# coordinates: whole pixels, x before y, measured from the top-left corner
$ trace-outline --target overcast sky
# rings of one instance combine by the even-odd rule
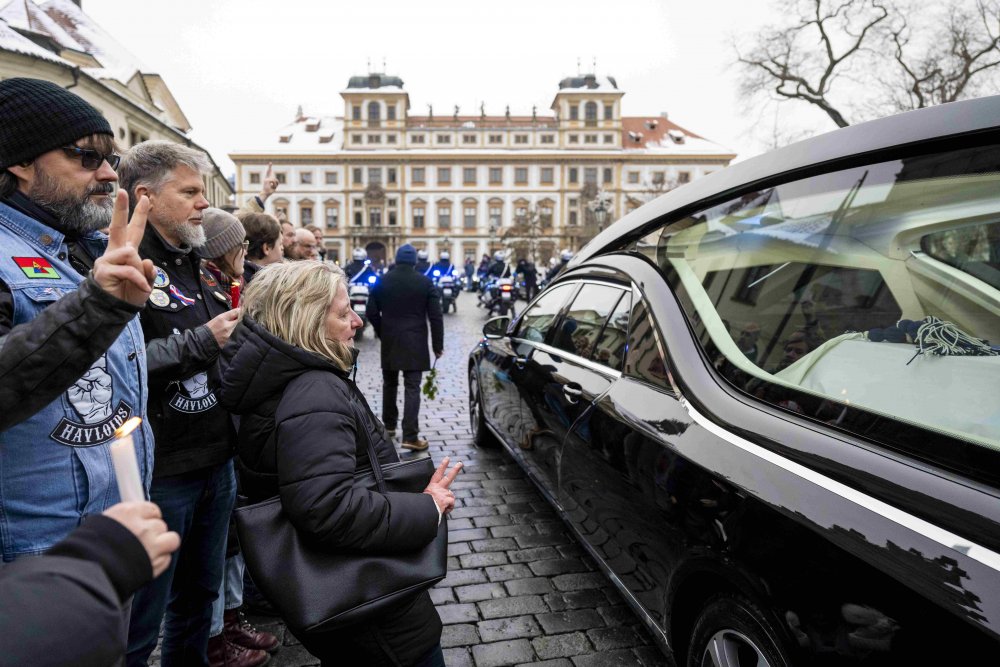
[[[410,96],[412,114],[425,114],[429,103],[442,115],[458,104],[463,113],[475,114],[483,101],[489,114],[501,114],[509,103],[512,113],[548,112],[560,78],[577,74],[578,58],[585,73],[596,58],[596,73],[615,76],[622,90],[624,115],[646,115],[667,112],[672,121],[738,152],[741,159],[760,152],[766,124],[774,121],[743,110],[737,99],[732,39],[773,19],[773,0],[506,0],[500,3],[471,0],[382,0],[376,3],[309,0],[141,0],[82,0],[84,9],[152,71],[162,75],[194,127],[192,138],[211,151],[227,175],[233,168],[226,154],[236,148],[250,148],[292,120],[300,103],[308,114],[343,113],[340,95],[351,75],[367,74],[369,57],[374,70],[381,70],[384,56],[387,73],[401,77]],[[817,132],[833,128],[819,116],[814,123]]]

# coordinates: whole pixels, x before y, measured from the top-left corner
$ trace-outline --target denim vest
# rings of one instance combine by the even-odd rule
[[[137,316],[130,322],[107,352],[71,387],[56,400],[31,417],[0,434],[0,542],[4,561],[45,551],[77,527],[85,514],[100,513],[120,500],[109,448],[115,428],[131,416],[145,416],[148,391],[144,339]],[[62,296],[77,289],[84,279],[71,267],[63,234],[0,202],[0,280],[12,291],[14,325],[31,321]],[[141,475],[148,495],[153,465],[153,437],[147,421],[133,435]],[[80,240],[93,257],[100,257],[106,246],[106,237],[95,232]]]

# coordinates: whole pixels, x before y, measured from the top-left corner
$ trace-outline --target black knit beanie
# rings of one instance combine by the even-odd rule
[[[0,169],[33,159],[42,154],[59,147],[69,145],[83,137],[95,134],[114,135],[108,122],[97,109],[78,96],[49,81],[26,78],[11,78],[0,82]]]

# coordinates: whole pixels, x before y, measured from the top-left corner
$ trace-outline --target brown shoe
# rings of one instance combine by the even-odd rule
[[[266,651],[248,649],[228,641],[224,633],[210,638],[208,644],[208,658],[210,667],[260,667],[268,663],[270,659],[270,655]]]
[[[416,451],[422,451],[428,449],[429,444],[427,440],[418,438],[413,441],[403,441],[400,446],[405,449]]]
[[[270,652],[276,651],[280,643],[278,639],[274,634],[259,630],[249,623],[238,609],[224,611],[224,628],[223,633],[229,642],[248,649]]]

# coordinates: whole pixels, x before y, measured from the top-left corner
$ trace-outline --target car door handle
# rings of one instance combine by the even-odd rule
[[[564,395],[570,403],[575,403],[583,394],[582,390],[579,386],[569,385],[564,385],[562,388]]]
[[[528,360],[527,357],[516,357],[514,360],[515,365],[520,369],[523,369]]]

